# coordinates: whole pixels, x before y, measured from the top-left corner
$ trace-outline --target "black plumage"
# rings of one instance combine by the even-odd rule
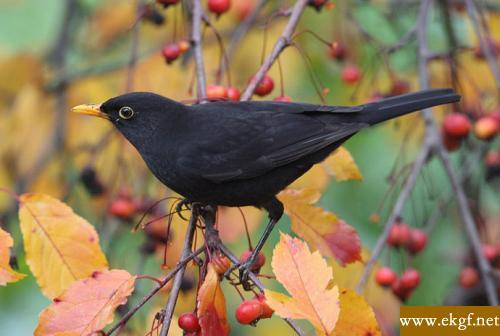
[[[190,201],[210,205],[240,206],[251,205],[266,209],[269,213],[270,225],[255,250],[260,249],[275,222],[280,218],[283,212],[283,205],[274,197],[277,193],[303,174],[313,165],[321,161],[348,139],[363,128],[415,111],[434,106],[458,101],[460,97],[449,89],[435,89],[383,99],[379,101],[353,107],[265,101],[237,102],[216,102],[188,106],[152,93],[130,93],[110,99],[99,106],[79,106],[74,110],[108,118],[128,140],[135,146],[154,175],[163,183]]]

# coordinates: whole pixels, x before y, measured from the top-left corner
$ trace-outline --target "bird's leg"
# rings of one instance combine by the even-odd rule
[[[218,231],[215,227],[216,213],[217,209],[215,206],[207,205],[202,208],[201,212],[201,216],[203,217],[205,225],[205,237],[207,246],[211,250],[215,250],[220,246],[221,242]]]
[[[282,204],[277,198],[273,198],[272,200],[262,206],[269,212],[269,222],[266,227],[255,248],[249,258],[238,266],[239,270],[239,279],[245,290],[249,290],[251,286],[248,281],[251,268],[257,259],[260,252],[268,238],[274,227],[283,214],[284,209]]]

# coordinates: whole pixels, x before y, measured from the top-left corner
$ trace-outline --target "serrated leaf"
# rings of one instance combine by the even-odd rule
[[[349,151],[344,148],[345,147],[340,147],[332,154],[322,163],[328,173],[336,178],[337,181],[360,180],[363,178],[356,164]]]
[[[282,233],[279,242],[273,251],[272,268],[277,280],[282,284],[291,296],[287,296],[270,290],[265,290],[266,301],[276,314],[282,317],[300,319],[305,319],[312,323],[316,330],[318,335],[329,335],[335,327],[339,316],[339,295],[337,286],[331,287],[333,279],[331,268],[317,251],[312,253],[304,242]]]
[[[220,285],[220,280],[212,263],[209,262],[206,276],[199,290],[197,299],[199,323],[200,323],[202,334],[205,336],[224,336],[229,335],[230,329],[227,317],[225,298]]]
[[[52,299],[59,295],[75,281],[90,276],[93,272],[107,269],[107,261],[99,245],[99,238],[93,226],[84,219],[74,213],[72,209],[65,204],[47,195],[41,194],[22,194],[20,198],[20,205],[19,214],[21,230],[23,235],[27,263],[35,277],[44,295]]]
[[[123,270],[109,270],[111,271],[96,272],[90,277],[73,283],[62,295],[54,300],[54,302],[41,313],[38,325],[35,331],[35,336],[76,335],[91,335],[96,334],[108,324],[112,322],[115,309],[120,305],[124,305],[134,289],[135,276],[132,276],[127,272]]]
[[[354,228],[338,218],[334,214],[314,205],[318,201],[320,194],[318,190],[310,189],[295,190],[293,189],[287,189],[279,194],[278,197],[285,207],[285,211],[291,219],[292,225],[292,230],[314,247],[320,250],[323,255],[334,257],[342,264],[350,263],[361,259],[361,244],[359,236],[357,232]]]
[[[13,245],[13,240],[10,234],[0,228],[0,286],[4,286],[8,283],[16,282],[24,278],[25,276],[24,274],[14,271],[9,264],[10,260],[10,249]]]
[[[379,327],[373,311],[364,298],[351,289],[345,289],[340,292],[340,315],[334,331],[331,335],[334,336],[364,336],[368,335],[373,336],[377,336],[381,335],[380,329]]]

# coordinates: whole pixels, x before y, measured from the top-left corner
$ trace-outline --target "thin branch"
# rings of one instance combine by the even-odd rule
[[[192,27],[191,44],[192,44],[195,61],[196,68],[197,84],[197,97],[200,102],[206,97],[206,79],[204,65],[202,46],[201,25],[203,17],[203,13],[200,0],[192,0]]]
[[[370,258],[366,264],[362,275],[356,288],[357,293],[361,293],[368,279],[372,269],[380,256],[392,228],[398,217],[400,217],[405,204],[409,198],[419,175],[430,153],[431,147],[431,143],[425,141],[413,165],[412,169],[405,182],[389,217],[386,222],[384,229],[377,241]]]
[[[289,46],[291,43],[292,36],[298,23],[302,13],[308,3],[308,0],[298,0],[293,7],[291,13],[290,18],[283,32],[275,44],[273,49],[261,66],[246,88],[241,97],[241,101],[246,101],[251,98],[256,87],[285,48]]]
[[[240,263],[240,261],[226,246],[221,243],[219,247],[220,251],[228,258],[230,259],[232,263],[236,264]],[[295,322],[291,319],[287,318],[283,318],[284,321],[294,330],[297,335],[301,336],[305,336],[305,334]],[[249,278],[260,291],[263,292],[265,288],[264,286],[253,272],[249,272]]]
[[[159,291],[182,269],[193,259],[204,251],[204,248],[202,247],[191,253],[185,258],[178,262],[176,266],[166,275],[164,279],[147,294],[131,309],[106,333],[107,336],[111,335],[120,328],[124,326],[133,315],[145,304]]]
[[[433,142],[436,153],[443,165],[446,173],[451,183],[453,192],[456,196],[461,217],[479,267],[488,300],[491,305],[498,305],[498,300],[495,283],[493,277],[491,266],[483,254],[479,235],[464,191],[459,179],[455,173],[449,158],[448,153],[442,143],[439,131],[434,120],[430,109],[426,109],[422,112],[426,125],[426,138]],[[431,8],[432,0],[426,0],[422,2],[417,23],[417,36],[419,60],[419,76],[420,88],[424,90],[429,88],[429,79],[427,70],[429,58],[429,52],[427,42],[427,34],[428,16]]]
[[[481,29],[477,15],[479,14],[479,10],[473,0],[465,0],[467,11],[480,44],[480,47],[484,54],[488,63],[492,73],[495,79],[497,90],[500,89],[500,73],[497,65],[496,56],[496,50],[494,50],[491,41],[485,31],[485,34],[482,34]]]
[[[237,27],[231,37],[227,51],[227,59],[231,59],[240,42],[255,22],[259,14],[268,0],[258,0],[254,8]],[[222,76],[227,69],[229,64],[224,58],[221,66],[219,76],[223,77]]]
[[[175,276],[171,291],[165,308],[165,312],[163,321],[163,325],[159,336],[167,336],[178,297],[186,266],[185,265],[179,269]],[[191,251],[194,237],[194,233],[196,229],[196,225],[198,218],[198,206],[194,205],[192,207],[191,217],[188,225],[187,232],[184,243],[183,250],[181,256],[181,260],[185,259],[193,253]]]
[[[142,0],[138,0],[136,6],[136,13],[134,25],[132,29],[130,57],[128,62],[127,69],[125,89],[125,92],[130,92],[133,88],[134,77],[136,64],[138,59],[139,39],[141,23],[144,13],[143,3]]]

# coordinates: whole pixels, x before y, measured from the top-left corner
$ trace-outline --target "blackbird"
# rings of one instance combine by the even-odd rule
[[[333,106],[302,103],[263,101],[236,102],[222,101],[188,106],[156,94],[144,92],[129,93],[110,99],[99,105],[80,105],[74,108],[75,112],[96,116],[109,120],[136,148],[154,175],[164,184],[190,201],[212,206],[245,206],[250,205],[267,210],[270,221],[250,258],[240,265],[240,277],[244,279],[275,224],[283,214],[283,206],[275,195],[316,164],[324,159],[344,142],[363,128],[412,112],[438,105],[459,101],[460,97],[450,89],[434,89],[387,98],[358,106]]]

